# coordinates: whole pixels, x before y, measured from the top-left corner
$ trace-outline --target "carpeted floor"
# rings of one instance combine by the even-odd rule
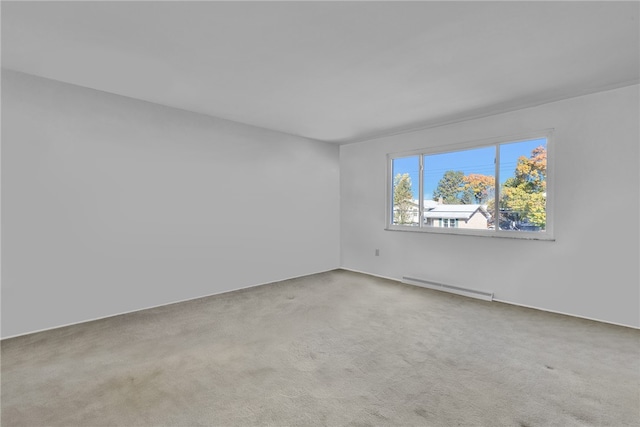
[[[493,302],[480,301],[341,270],[329,272],[2,341],[2,426],[312,426],[640,426],[640,331]]]

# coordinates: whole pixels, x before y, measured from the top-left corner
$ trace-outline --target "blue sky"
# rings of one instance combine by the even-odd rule
[[[463,171],[465,175],[472,173],[494,176],[495,172],[494,164],[495,146],[490,146],[468,150],[425,156],[424,196],[425,200],[432,199],[432,195],[444,173],[449,170]],[[518,157],[523,155],[529,157],[533,149],[541,145],[546,147],[546,138],[532,140],[520,141],[500,145],[500,182],[504,183],[507,178],[513,176]],[[412,181],[412,187],[415,199],[418,199],[419,171],[419,156],[394,159],[393,164],[393,175],[409,173]]]

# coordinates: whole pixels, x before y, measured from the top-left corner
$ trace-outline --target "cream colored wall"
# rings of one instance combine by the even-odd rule
[[[476,212],[467,222],[460,220],[458,222],[458,228],[477,229],[487,229],[487,220],[485,216],[480,212]]]

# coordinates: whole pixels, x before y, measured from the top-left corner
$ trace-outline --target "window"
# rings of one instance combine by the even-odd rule
[[[420,217],[417,192],[418,188],[419,178],[420,162],[418,156],[412,156],[403,158],[395,158],[392,165],[393,185],[392,212],[392,224],[397,225],[407,225],[418,226]]]
[[[445,218],[441,220],[441,226],[446,228],[451,227],[449,228],[453,228],[457,227],[457,219],[449,219]]]
[[[503,139],[463,144],[445,149],[422,150],[389,156],[389,196],[387,229],[526,238],[533,239],[552,239],[550,183],[548,160],[550,130],[535,136]]]

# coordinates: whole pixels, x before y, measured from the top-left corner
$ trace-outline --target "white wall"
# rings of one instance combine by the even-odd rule
[[[339,148],[334,146],[40,78],[3,69],[2,80],[2,337],[38,330],[331,269],[339,267]]]
[[[495,292],[495,299],[636,327],[640,327],[639,260],[639,86],[631,86],[489,117],[343,146],[340,152],[341,174],[341,232],[342,267],[397,279],[405,275]],[[386,153],[423,148],[542,130],[555,127],[555,242],[385,231]],[[373,256],[376,248],[380,248],[380,257]]]
[[[330,145],[4,70],[2,74],[2,333],[5,337],[296,276],[342,267],[394,278],[409,275],[496,292],[497,299],[627,325],[640,326],[638,194],[639,172],[638,85],[509,113],[340,147]],[[555,242],[531,241],[384,231],[386,153],[540,130],[555,127],[556,183]]]

